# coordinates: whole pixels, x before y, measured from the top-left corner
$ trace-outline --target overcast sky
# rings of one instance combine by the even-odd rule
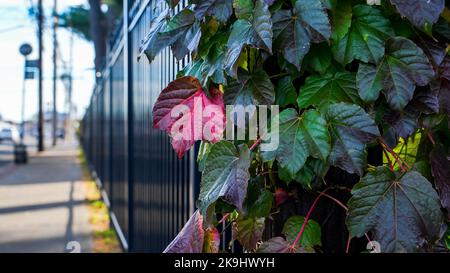
[[[20,45],[25,42],[31,44],[34,50],[29,59],[37,59],[37,46],[36,23],[28,16],[28,9],[32,4],[36,4],[37,0],[0,0],[0,115],[7,120],[20,121],[24,58],[18,51]],[[75,35],[74,43],[73,86],[73,100],[78,109],[78,114],[82,116],[85,108],[88,104],[95,80],[93,69],[94,50],[92,44]],[[44,108],[49,110],[52,102],[52,88],[53,84],[52,77],[53,66],[52,61],[52,36],[51,21],[48,20],[45,27],[44,42],[43,73],[44,99]],[[26,84],[26,108],[25,115],[29,118],[37,112],[37,80],[28,80]],[[62,60],[69,61],[70,32],[65,29],[58,29],[59,46]],[[72,5],[87,4],[87,0],[58,0],[59,12],[63,11]],[[64,105],[65,88],[61,81],[58,81],[58,109],[63,109]],[[45,15],[51,14],[53,0],[43,0]],[[62,73],[61,60],[58,71]]]

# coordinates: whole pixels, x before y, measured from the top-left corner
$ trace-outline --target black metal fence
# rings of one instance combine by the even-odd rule
[[[199,179],[195,164],[195,150],[193,149],[180,161],[173,151],[168,137],[162,132],[152,128],[152,109],[160,92],[188,62],[188,59],[177,62],[168,49],[164,50],[150,65],[145,58],[137,61],[140,43],[147,33],[151,20],[167,7],[165,1],[151,0],[141,0],[129,1],[125,0],[122,25],[111,44],[107,64],[101,79],[96,86],[91,101],[81,125],[81,133],[82,145],[94,176],[101,187],[103,196],[110,210],[111,219],[124,249],[128,251],[138,251],[161,252],[176,235],[193,212],[198,191]],[[186,1],[181,1],[180,6],[187,5]]]

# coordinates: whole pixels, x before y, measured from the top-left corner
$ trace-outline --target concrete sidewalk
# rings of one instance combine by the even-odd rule
[[[78,159],[78,147],[75,141],[59,142],[56,148],[49,148],[44,152],[31,158],[29,164],[15,167],[0,176],[0,252],[68,252],[79,244],[82,252],[90,252],[92,248],[91,228],[88,209],[85,199],[81,166]]]

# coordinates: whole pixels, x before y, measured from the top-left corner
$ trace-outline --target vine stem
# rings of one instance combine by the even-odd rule
[[[271,79],[284,76],[287,75],[289,75],[289,73],[282,73],[274,75],[273,75],[268,78]]]
[[[385,155],[388,161],[389,167],[392,172],[394,172],[394,168],[392,164],[392,162],[388,154],[384,148],[383,147],[383,152]]]
[[[261,145],[262,139],[263,138],[259,138],[259,139],[255,141],[255,143],[251,146],[249,150],[252,152],[260,143]]]
[[[390,153],[394,158],[404,173],[407,172],[407,171],[403,165],[404,164],[408,169],[412,169],[411,168],[408,163],[404,160],[391,148],[381,139],[380,138],[380,143],[384,151],[386,151]],[[387,158],[389,158],[388,155]]]
[[[332,188],[330,188],[330,187],[321,192],[320,191],[318,196],[316,197],[307,214],[300,230],[294,242],[290,248],[292,252],[293,248],[294,249],[301,237],[305,229],[307,223],[309,219],[312,212],[316,206],[321,197],[323,196],[333,201],[341,207],[346,211],[348,211],[348,207],[342,203],[342,202],[325,192]],[[350,253],[349,252],[351,239],[350,236],[347,241],[346,250],[346,254]],[[369,243],[371,240],[367,234],[366,232],[365,236]]]
[[[427,131],[427,135],[429,139],[433,145],[436,145],[436,143],[430,131]]]
[[[225,213],[227,214],[224,214],[222,218],[218,223],[218,225],[219,225],[228,219],[230,215],[230,213]]]
[[[350,249],[350,244],[351,240],[350,235],[347,241],[346,249],[345,253],[348,254]]]
[[[304,221],[298,234],[294,242],[291,247],[291,250],[293,250],[297,244],[301,237],[305,229],[307,223],[310,217],[312,212],[320,199],[329,188],[326,188],[322,193],[321,191],[317,197],[316,197],[307,214],[305,217]]]

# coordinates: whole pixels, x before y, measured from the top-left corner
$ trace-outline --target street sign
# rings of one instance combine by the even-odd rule
[[[26,60],[25,65],[28,68],[38,68],[38,60]]]
[[[35,74],[34,71],[25,71],[25,79],[33,79],[35,78]]]
[[[27,56],[27,55],[31,54],[32,50],[32,49],[31,45],[30,45],[26,43],[20,46],[19,51],[23,56]]]

